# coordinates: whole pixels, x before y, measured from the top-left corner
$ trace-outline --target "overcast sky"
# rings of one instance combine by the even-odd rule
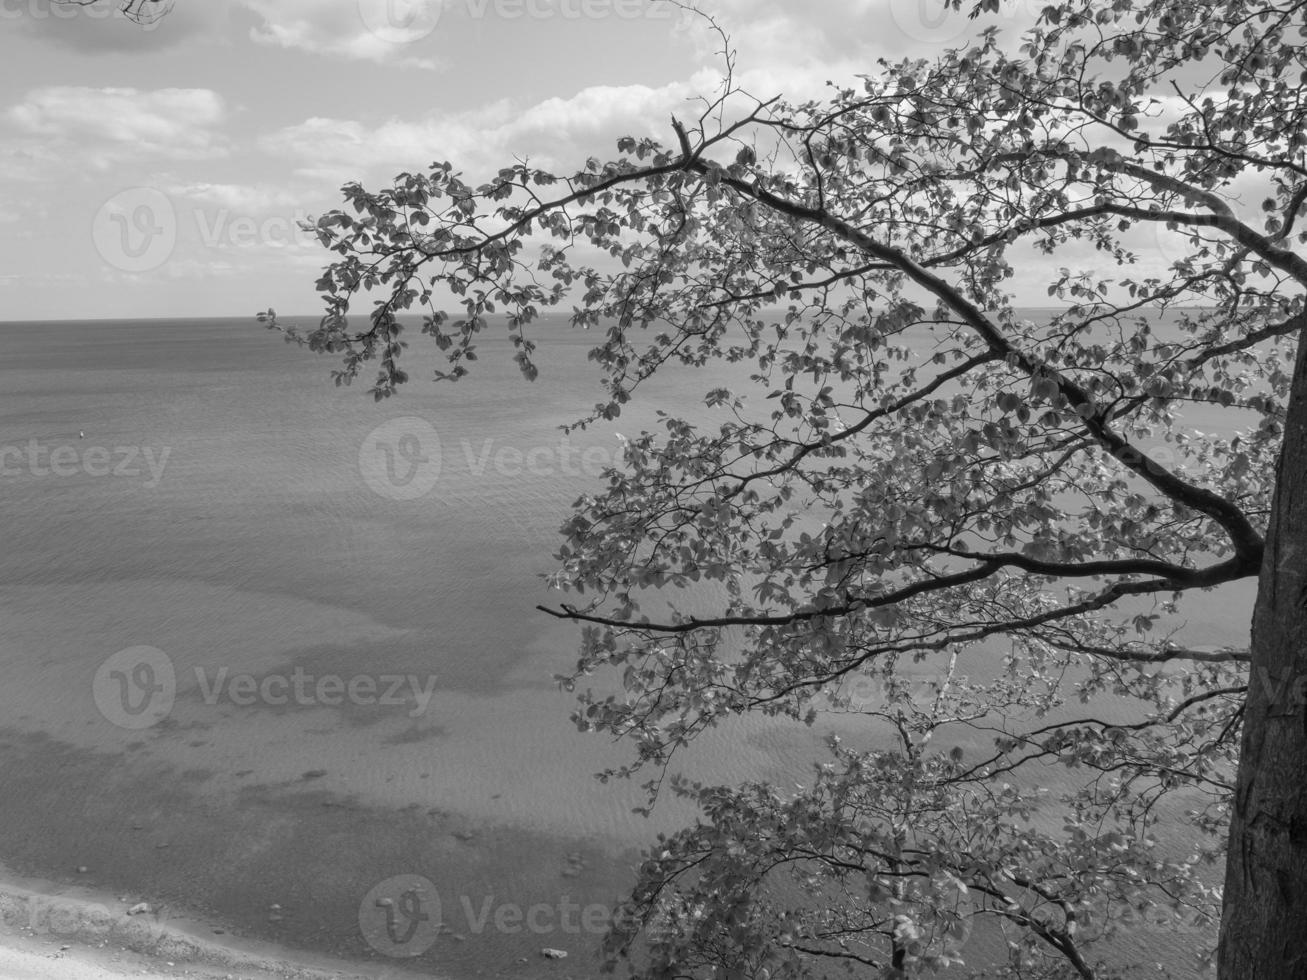
[[[296,218],[337,207],[345,180],[375,184],[443,158],[474,176],[524,155],[540,166],[572,169],[589,156],[613,157],[617,136],[649,134],[671,143],[668,116],[694,94],[711,92],[720,72],[710,34],[658,2],[630,0],[178,0],[171,14],[146,31],[113,14],[119,0],[100,0],[91,7],[60,8],[45,0],[0,0],[0,57],[7,82],[0,100],[0,300],[3,319],[247,315],[271,305],[288,314],[319,311],[312,285],[327,253],[295,228]],[[940,14],[936,0],[701,0],[732,33],[745,85],[756,95],[819,95],[827,79],[845,82],[874,69],[875,58],[934,53],[975,28],[962,14]],[[1030,11],[1011,1],[1003,15],[1015,33]]]

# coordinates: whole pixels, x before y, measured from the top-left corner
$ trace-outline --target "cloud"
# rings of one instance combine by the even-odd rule
[[[266,212],[301,205],[305,195],[287,187],[262,184],[257,185],[196,182],[171,184],[160,188],[166,193],[174,197],[184,198],[203,204],[245,214]]]
[[[45,180],[58,169],[65,157],[36,140],[15,138],[0,141],[0,178],[7,180],[20,180],[24,181]]]
[[[222,98],[212,90],[171,88],[146,91],[130,88],[95,88],[75,86],[55,86],[30,91],[23,101],[9,108],[2,118],[21,135],[32,138],[26,142],[37,160],[63,156],[66,162],[102,168],[125,159],[206,159],[225,154],[224,138],[216,131],[227,116]]]
[[[532,165],[557,172],[571,172],[591,156],[606,158],[616,154],[616,140],[624,135],[649,136],[671,146],[676,140],[669,121],[674,116],[691,126],[720,90],[722,65],[709,62],[686,79],[661,85],[599,85],[586,87],[567,97],[555,97],[524,105],[518,100],[503,99],[468,110],[432,114],[416,119],[359,120],[317,116],[267,134],[258,141],[262,150],[280,159],[296,161],[296,176],[337,183],[352,180],[374,185],[404,171],[423,171],[434,161],[448,161],[476,182],[518,159],[528,159]],[[846,82],[867,66],[856,59],[843,62],[815,58],[737,73],[735,83],[762,100],[782,93],[791,103],[826,97],[830,78]],[[726,123],[757,107],[753,100],[737,95],[723,113]]]
[[[616,139],[625,134],[663,134],[672,139],[667,120],[673,111],[685,116],[685,101],[694,90],[685,82],[655,88],[641,85],[588,87],[569,98],[551,98],[522,109],[506,99],[473,110],[412,121],[393,119],[376,124],[357,121],[315,117],[265,136],[259,143],[268,153],[299,161],[298,174],[319,179],[385,180],[402,171],[424,170],[435,160],[448,160],[478,180],[521,157],[542,168],[575,169],[590,155],[614,154]]]
[[[442,0],[335,0],[329,3],[322,0],[241,0],[242,6],[260,17],[260,23],[251,29],[250,36],[256,43],[317,54],[429,69],[440,67],[438,60],[417,54],[418,45],[433,32],[442,10]]]
[[[1014,50],[1021,33],[1034,25],[1045,0],[1001,0],[997,9],[971,19],[973,4],[965,3],[955,10],[948,0],[822,0],[803,4],[778,0],[703,0],[702,7],[712,14],[739,53],[739,70],[756,74],[778,68],[788,72],[826,66],[826,76],[846,82],[856,74],[873,72],[878,57],[894,62],[905,58],[934,57],[952,47],[972,43],[983,26],[996,26],[1001,32],[1001,46]],[[704,55],[720,47],[720,39],[689,22]]]

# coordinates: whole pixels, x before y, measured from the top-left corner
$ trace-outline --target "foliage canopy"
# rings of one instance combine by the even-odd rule
[[[588,419],[613,419],[665,363],[748,365],[750,384],[704,392],[713,426],[668,411],[567,519],[552,585],[576,598],[549,611],[585,625],[577,670],[562,682],[579,689],[578,726],[627,738],[635,758],[613,776],[652,771],[651,794],[676,753],[715,725],[749,712],[810,720],[843,712],[867,718],[861,737],[832,740],[806,786],[666,784],[698,801],[705,819],[651,849],[607,952],[647,976],[797,977],[842,972],[904,977],[953,963],[988,977],[1115,978],[1138,966],[1117,942],[1130,929],[1186,929],[1212,943],[1248,672],[1248,650],[1185,649],[1165,627],[1179,597],[1259,573],[1307,280],[1298,215],[1306,199],[1303,4],[1239,0],[1057,0],[1019,40],[987,27],[970,44],[929,59],[887,63],[813,101],[755,98],[740,90],[724,34],[724,87],[667,135],[623,138],[617,158],[559,176],[516,161],[478,185],[444,162],[375,191],[347,184],[347,207],[317,220],[320,241],[336,254],[318,284],[327,311],[315,330],[290,336],[343,359],[338,384],[375,365],[378,399],[406,382],[402,317],[416,312],[449,361],[445,379],[467,375],[491,319],[506,321],[523,374],[535,377],[533,323],[545,309],[570,305],[574,324],[593,329],[608,397]],[[1013,304],[1015,267],[1045,269],[1056,310],[1029,320]],[[682,600],[707,582],[722,603],[709,613]],[[1221,412],[1222,432],[1199,431],[1187,418]],[[876,698],[849,698],[851,682],[877,678]],[[346,316],[375,291],[363,329]],[[1148,264],[1159,242],[1173,262]]]

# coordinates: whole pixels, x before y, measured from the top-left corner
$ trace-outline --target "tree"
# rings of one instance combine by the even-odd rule
[[[695,798],[705,818],[650,850],[606,952],[646,976],[906,976],[960,961],[959,938],[974,930],[1005,940],[983,976],[1112,978],[1133,968],[1113,942],[1129,930],[1184,929],[1202,946],[1221,916],[1220,867],[1230,838],[1218,971],[1226,979],[1307,977],[1292,943],[1307,927],[1302,790],[1307,755],[1299,692],[1307,380],[1299,353],[1307,268],[1297,218],[1306,199],[1303,4],[1247,0],[1055,0],[1017,43],[987,27],[973,43],[933,59],[883,63],[817,102],[751,98],[738,89],[724,34],[725,85],[690,123],[673,120],[667,146],[648,135],[620,140],[618,158],[559,177],[518,161],[476,186],[445,162],[374,191],[347,184],[346,207],[315,222],[333,261],[318,283],[326,312],[315,328],[289,337],[343,358],[338,384],[377,366],[373,394],[387,398],[406,380],[402,317],[415,312],[461,379],[492,316],[504,318],[524,376],[534,378],[532,322],[546,309],[571,304],[573,324],[602,332],[593,352],[609,397],[581,422],[614,418],[665,363],[750,365],[751,383],[704,393],[712,424],[667,412],[567,519],[551,585],[580,597],[546,611],[585,626],[577,669],[561,683],[580,689],[576,724],[631,741],[633,762],[604,776],[648,774],[652,799],[675,755],[707,729],[748,712],[810,720],[840,709],[866,718],[857,737],[833,740],[806,787],[697,785],[672,776],[662,790]],[[1182,597],[1260,574],[1252,650],[1185,648],[1166,625]],[[1046,287],[1062,307],[1037,320],[1019,317],[1009,290],[1015,264],[1052,269]],[[712,614],[688,612],[685,593],[709,582],[726,598]],[[1226,414],[1226,433],[1199,432],[1183,416],[1198,409]],[[1156,240],[1178,250],[1169,267],[1149,270],[1140,256]],[[982,650],[1002,641],[1001,670],[977,672]],[[934,684],[911,684],[913,661],[936,665]],[[353,328],[347,314],[374,291],[365,326]],[[849,697],[853,680],[881,684],[876,698]]]
[[[152,25],[160,20],[170,12],[176,0],[117,0],[119,11],[128,19],[142,26]],[[101,0],[50,0],[58,6],[92,6]]]

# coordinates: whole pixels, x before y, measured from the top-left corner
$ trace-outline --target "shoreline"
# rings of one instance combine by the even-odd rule
[[[230,945],[248,940],[270,957],[371,977],[512,978],[598,977],[597,934],[566,916],[573,906],[610,905],[626,890],[638,853],[602,839],[577,840],[432,805],[440,796],[396,808],[369,801],[323,779],[257,785],[236,773],[180,768],[150,754],[147,747],[119,753],[73,746],[53,736],[0,728],[0,824],[6,828],[0,853],[0,878],[28,891],[71,897],[105,907],[99,915],[125,929],[126,910],[141,901],[164,908],[166,924],[207,941]],[[360,926],[360,912],[373,889],[409,875],[427,879],[436,892],[441,935],[399,956],[373,943]],[[498,913],[537,906],[548,910],[538,929]],[[30,903],[8,913],[21,926],[32,921]],[[565,960],[544,959],[544,947],[569,952]],[[72,935],[64,923],[55,923],[55,932]],[[107,929],[88,937],[97,944]]]
[[[167,907],[77,885],[19,876],[0,865],[0,980],[116,980],[120,977],[184,977],[199,980],[233,980],[236,972],[242,980],[394,980],[415,975],[394,966],[350,963],[237,936],[195,918],[171,912]]]

